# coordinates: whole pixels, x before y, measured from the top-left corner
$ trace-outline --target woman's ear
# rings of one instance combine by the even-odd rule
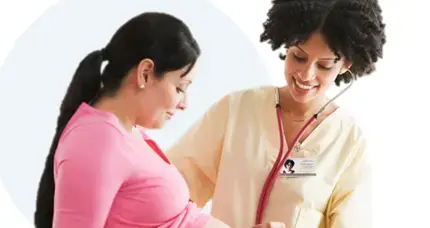
[[[136,82],[138,87],[143,88],[144,88],[153,75],[154,71],[154,62],[150,59],[146,59],[148,58],[141,60],[137,68],[137,78]]]

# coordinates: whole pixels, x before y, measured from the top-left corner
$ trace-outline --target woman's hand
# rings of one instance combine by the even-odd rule
[[[284,223],[278,222],[268,222],[270,223],[266,223],[253,226],[252,228],[284,228],[286,227]]]

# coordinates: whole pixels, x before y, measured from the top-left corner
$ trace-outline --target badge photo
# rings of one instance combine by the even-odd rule
[[[285,163],[283,166],[280,171],[280,175],[284,177],[284,176],[288,177],[301,176],[316,176],[316,163],[315,159],[311,158],[289,158]]]

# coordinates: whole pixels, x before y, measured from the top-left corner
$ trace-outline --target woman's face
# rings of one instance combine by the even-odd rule
[[[325,93],[333,84],[334,81],[338,75],[344,73],[350,67],[342,57],[339,61],[335,62],[336,56],[327,45],[323,37],[320,33],[314,33],[307,41],[295,46],[289,47],[286,54],[285,65],[285,75],[289,90],[294,100],[300,103],[305,103],[309,102]]]
[[[194,79],[194,74],[193,70],[184,75],[188,69],[188,66],[182,69],[166,73],[161,80],[157,78],[152,73],[148,73],[146,77],[140,83],[144,83],[144,88],[141,88],[141,90],[137,104],[138,108],[138,113],[136,123],[137,124],[145,128],[156,129],[162,128],[166,121],[170,120],[178,110],[185,110],[187,106],[187,89]]]

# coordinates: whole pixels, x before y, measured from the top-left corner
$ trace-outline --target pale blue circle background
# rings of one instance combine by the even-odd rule
[[[55,129],[59,106],[72,75],[81,59],[88,53],[105,45],[118,27],[132,17],[146,11],[160,11],[170,13],[178,17],[188,24],[203,50],[203,54],[197,65],[197,77],[189,91],[190,106],[187,111],[179,114],[164,129],[150,133],[164,149],[168,147],[218,99],[227,93],[235,90],[270,84],[270,78],[256,50],[244,32],[230,19],[218,9],[205,0],[156,0],[152,1],[138,0],[121,1],[117,0],[64,0],[52,7],[42,16],[16,41],[16,45],[6,60],[0,71],[0,113],[0,177],[13,201],[21,212],[31,221],[33,220],[37,187]]]

